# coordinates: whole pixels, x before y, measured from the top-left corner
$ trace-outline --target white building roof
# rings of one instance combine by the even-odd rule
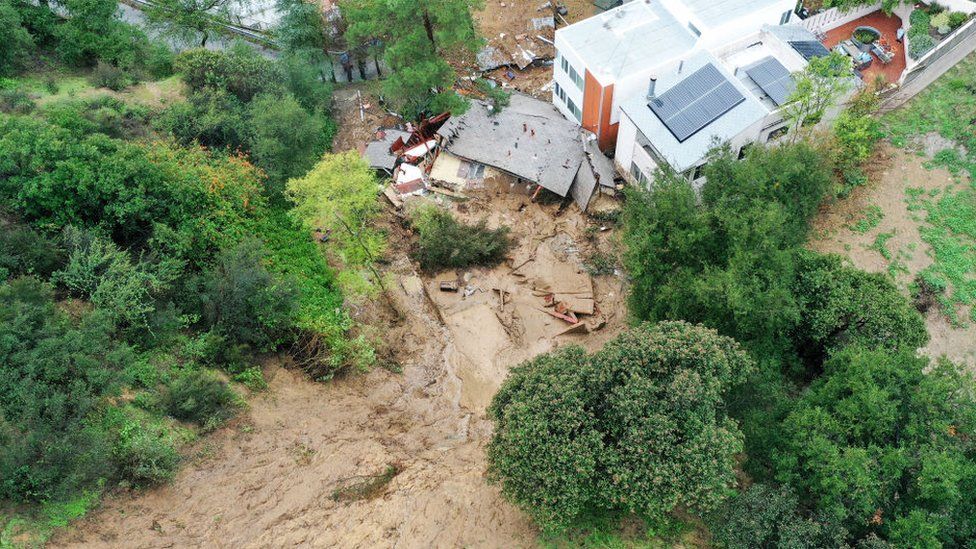
[[[781,2],[777,0],[680,0],[693,15],[702,23],[710,27],[717,27],[723,24],[770,7]]]
[[[697,40],[695,36],[656,0],[636,0],[604,13],[586,19],[557,31],[557,42],[563,41],[570,46],[596,78],[604,82],[613,81],[618,77],[649,69],[686,53],[694,47]]]
[[[721,62],[709,53],[702,50],[686,61],[680,75],[676,71],[660,75],[656,87],[656,94],[663,94],[699,69],[709,64],[715,66],[729,82],[733,84],[746,99],[682,142],[678,141],[661,120],[648,106],[647,99],[643,94],[622,102],[621,108],[624,114],[629,117],[661,156],[679,172],[684,171],[696,165],[713,146],[715,140],[729,141],[768,115],[769,111],[749,89],[726,69]]]

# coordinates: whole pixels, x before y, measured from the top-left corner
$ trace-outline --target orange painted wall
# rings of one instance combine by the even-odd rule
[[[600,149],[606,151],[613,147],[617,136],[618,124],[611,124],[610,120],[613,98],[613,84],[603,88],[587,69],[586,69],[584,83],[584,94],[582,112],[582,126],[597,135]]]

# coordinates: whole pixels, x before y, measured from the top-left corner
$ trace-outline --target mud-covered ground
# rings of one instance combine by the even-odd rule
[[[350,547],[522,547],[536,544],[537,532],[525,516],[485,481],[485,447],[493,427],[484,410],[511,366],[562,344],[577,343],[595,350],[624,325],[622,280],[613,274],[595,278],[594,293],[606,326],[588,335],[556,336],[567,324],[541,311],[543,305],[530,289],[552,272],[577,272],[595,247],[608,249],[613,231],[601,232],[572,205],[561,212],[558,204],[539,205],[523,194],[499,189],[480,191],[460,206],[458,216],[511,226],[518,243],[510,256],[521,263],[516,274],[511,261],[499,266],[456,273],[470,290],[453,294],[441,293],[435,286],[445,273],[418,274],[407,256],[409,232],[391,218],[393,302],[402,319],[381,327],[383,346],[402,370],[399,374],[384,369],[327,383],[314,383],[288,367],[280,356],[267,363],[268,389],[249,398],[249,407],[236,421],[201,442],[193,458],[170,484],[141,492],[109,495],[101,507],[57,537],[53,547],[258,547],[281,546]],[[335,491],[382,473],[392,464],[401,472],[367,499],[335,502]],[[506,306],[500,306],[492,286],[512,290]]]
[[[813,226],[816,237],[810,244],[815,250],[847,256],[855,267],[871,272],[886,272],[891,274],[901,289],[907,293],[914,277],[933,263],[931,247],[922,239],[920,230],[924,225],[923,213],[910,210],[908,202],[908,188],[923,189],[926,193],[942,191],[955,185],[955,178],[947,170],[925,165],[931,159],[932,151],[918,154],[884,146],[872,161],[874,172],[868,185],[858,188],[846,199],[837,201],[822,210]],[[931,357],[945,356],[976,369],[976,323],[954,326],[938,307],[932,307],[924,314],[931,341],[923,351]],[[964,318],[968,317],[968,310],[960,314]]]

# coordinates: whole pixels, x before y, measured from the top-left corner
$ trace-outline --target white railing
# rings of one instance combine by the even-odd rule
[[[842,11],[837,8],[832,8],[823,12],[819,13],[797,23],[814,33],[824,32],[850,22],[881,9],[881,2],[848,11]]]
[[[911,67],[903,73],[900,79],[899,84],[903,85],[909,76],[917,71],[924,71],[929,63],[945,54],[947,48],[953,48],[959,45],[963,40],[976,40],[976,18],[970,20],[947,36],[934,47],[913,63]]]

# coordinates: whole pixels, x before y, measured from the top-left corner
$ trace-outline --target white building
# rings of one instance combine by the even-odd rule
[[[563,114],[597,135],[602,151],[614,151],[617,168],[635,181],[645,180],[663,163],[695,180],[704,157],[716,139],[732,143],[735,148],[783,132],[786,125],[779,108],[793,88],[791,73],[802,69],[810,55],[827,55],[827,51],[812,33],[791,23],[795,0],[637,0],[556,31],[556,52],[553,101]]]

